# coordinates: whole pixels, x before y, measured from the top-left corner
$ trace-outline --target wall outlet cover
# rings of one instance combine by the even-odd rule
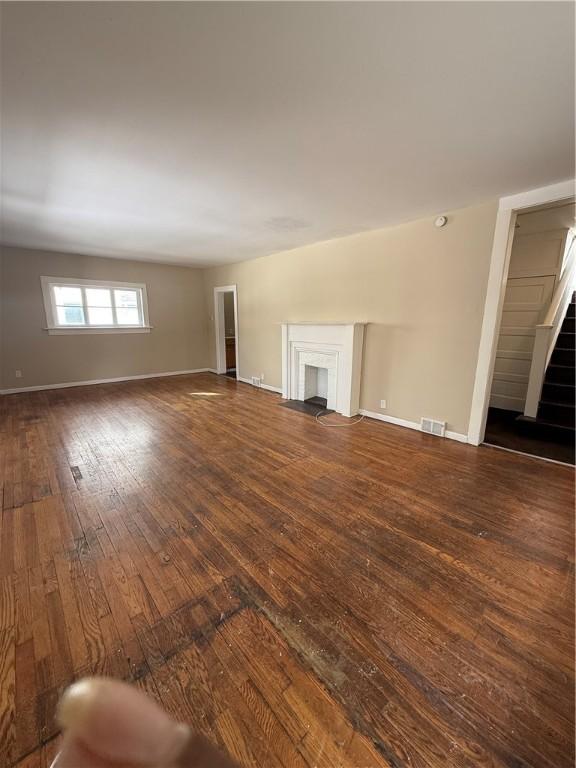
[[[260,387],[261,385],[261,379],[257,377],[253,376],[252,378],[251,376],[251,381],[252,385],[256,387]]]
[[[380,401],[380,409],[386,409],[387,407],[387,403],[384,399]]]
[[[15,378],[22,378],[22,371],[20,370],[15,370]]]

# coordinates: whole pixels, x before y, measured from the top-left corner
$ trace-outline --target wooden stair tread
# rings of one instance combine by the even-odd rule
[[[518,422],[522,422],[561,430],[567,433],[576,432],[576,428],[571,426],[536,417],[534,418],[529,416],[519,415],[516,420]]]

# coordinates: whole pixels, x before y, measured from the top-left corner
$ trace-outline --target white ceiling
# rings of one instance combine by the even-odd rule
[[[553,2],[295,3],[104,3],[14,2],[2,6],[2,242],[56,250],[199,265],[236,261],[362,230],[375,228],[551,183],[574,175],[574,4]]]

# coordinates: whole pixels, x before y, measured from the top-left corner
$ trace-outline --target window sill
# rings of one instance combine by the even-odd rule
[[[88,326],[86,327],[72,327],[68,328],[60,327],[49,327],[44,329],[50,335],[107,334],[122,334],[149,333],[153,326],[123,327],[97,326]]]

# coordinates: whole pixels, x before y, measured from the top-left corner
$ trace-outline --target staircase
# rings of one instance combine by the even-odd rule
[[[545,374],[536,417],[520,416],[517,420],[518,425],[527,434],[544,439],[573,443],[575,436],[575,333],[576,311],[576,292],[573,293]]]

